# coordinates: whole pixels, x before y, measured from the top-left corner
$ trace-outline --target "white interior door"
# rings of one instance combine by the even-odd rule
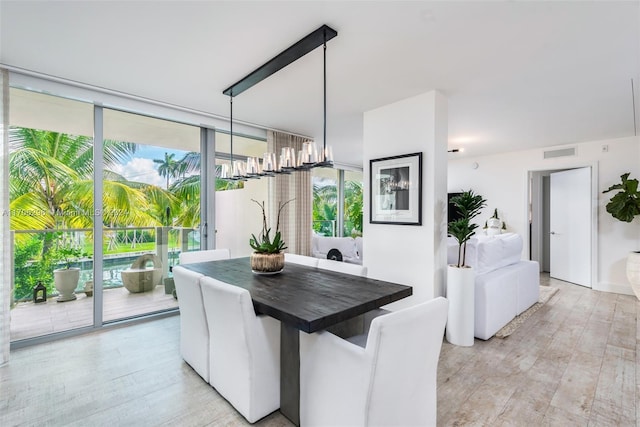
[[[587,167],[552,173],[550,178],[550,276],[555,278],[591,288],[591,241],[592,221],[591,214],[592,210],[591,201],[591,168]]]

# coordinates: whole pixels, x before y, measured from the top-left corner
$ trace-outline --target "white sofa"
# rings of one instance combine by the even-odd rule
[[[327,255],[331,249],[336,249],[341,252],[343,262],[358,264],[362,264],[362,258],[359,254],[358,247],[362,245],[360,237],[358,242],[353,237],[329,237],[314,235],[312,239],[312,256],[321,259],[327,259]]]
[[[522,243],[522,238],[514,233],[507,233],[494,236],[481,236],[473,237],[467,244],[466,264],[474,268],[476,276],[475,281],[475,337],[484,340],[491,338],[496,332],[539,300],[539,267],[537,262],[531,261],[521,261]],[[457,263],[458,249],[457,241],[450,237],[448,243],[448,263],[453,264]]]
[[[521,261],[475,277],[475,319],[474,334],[476,338],[487,340],[518,315],[525,311],[539,300],[539,270],[538,263],[533,261]]]

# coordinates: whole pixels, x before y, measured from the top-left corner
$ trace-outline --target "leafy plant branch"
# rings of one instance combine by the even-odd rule
[[[478,225],[470,222],[472,219],[479,215],[483,207],[486,206],[486,200],[481,196],[474,193],[473,190],[468,190],[457,196],[451,198],[451,203],[454,204],[461,214],[460,218],[448,224],[448,234],[454,237],[459,244],[458,253],[458,261],[456,267],[465,267],[466,259],[466,244],[470,238],[474,235]]]
[[[624,222],[632,222],[635,216],[640,215],[640,192],[638,189],[639,180],[635,179],[628,179],[630,173],[626,173],[620,176],[622,182],[611,186],[606,190],[602,194],[617,190],[619,191],[614,195],[606,206],[606,211],[611,214],[614,218]]]

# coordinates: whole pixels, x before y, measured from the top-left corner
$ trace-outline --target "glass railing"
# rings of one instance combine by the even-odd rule
[[[55,230],[13,230],[12,247],[13,271],[12,303],[32,300],[34,288],[40,283],[47,289],[47,295],[58,296],[54,281],[54,271],[66,268],[80,269],[79,279],[75,292],[83,291],[88,282],[92,283],[94,274],[93,261],[93,229],[57,229]],[[121,272],[130,267],[135,260],[142,255],[151,253],[157,255],[168,273],[165,277],[171,277],[170,268],[178,262],[179,252],[200,249],[200,229],[173,227],[127,227],[125,228],[105,228],[103,240],[103,269],[102,276],[104,289],[123,287]],[[166,241],[165,248],[157,243]]]

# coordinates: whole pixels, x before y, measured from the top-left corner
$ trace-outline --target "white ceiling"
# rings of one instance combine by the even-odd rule
[[[640,110],[640,1],[545,2],[311,1],[209,1],[48,2],[0,1],[0,63],[225,116],[230,109],[223,90],[299,39],[325,23],[339,32],[328,44],[328,140],[339,163],[362,164],[362,112],[434,89],[442,91],[449,101],[449,148],[465,148],[464,155],[475,155],[634,135],[631,78],[636,88],[636,104]],[[311,136],[322,142],[322,49],[318,49],[235,98],[233,116],[248,122]]]

